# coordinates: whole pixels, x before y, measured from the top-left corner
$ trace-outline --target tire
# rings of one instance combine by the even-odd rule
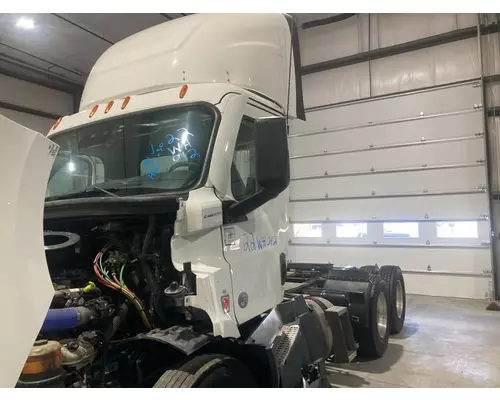
[[[240,361],[231,357],[219,354],[204,354],[193,358],[176,368],[165,371],[155,384],[153,388],[246,388],[257,387],[254,379],[251,373],[245,365]]]
[[[390,309],[391,333],[396,334],[400,332],[404,325],[406,310],[406,296],[404,278],[401,269],[397,266],[388,265],[380,267],[380,274],[388,286],[390,302]]]
[[[369,274],[373,274],[375,275],[379,274],[379,269],[377,265],[367,265],[359,268],[360,270],[368,272]]]
[[[369,314],[368,327],[364,328],[358,329],[355,336],[356,341],[359,343],[358,354],[365,357],[376,358],[382,357],[387,348],[390,332],[389,292],[385,282],[380,276],[376,276],[372,283],[369,304]],[[381,318],[381,326],[380,331],[378,323],[380,313]]]

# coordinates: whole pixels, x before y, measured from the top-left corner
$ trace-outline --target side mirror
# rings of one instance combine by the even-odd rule
[[[270,200],[275,198],[288,187],[290,180],[290,171],[286,119],[281,117],[268,117],[255,120],[254,125],[255,153],[257,185],[258,190],[251,196],[241,201],[231,205],[228,210],[230,217],[235,218],[245,215],[261,206]]]

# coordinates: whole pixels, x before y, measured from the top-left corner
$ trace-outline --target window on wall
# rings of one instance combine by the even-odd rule
[[[294,224],[293,227],[293,233],[295,237],[299,237],[318,238],[322,237],[322,228],[321,224]]]
[[[367,223],[345,223],[343,224],[338,224],[336,227],[336,236],[340,238],[367,238]]]
[[[389,222],[383,224],[383,238],[419,238],[419,224],[416,222]]]
[[[437,238],[478,238],[478,225],[477,221],[442,221],[437,223]]]

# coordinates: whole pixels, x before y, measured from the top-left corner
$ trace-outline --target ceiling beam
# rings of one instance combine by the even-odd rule
[[[169,14],[164,13],[160,13],[160,15],[161,15],[167,19],[168,21],[169,19],[169,21],[174,19],[173,17],[169,16]]]
[[[344,14],[340,14],[326,18],[312,21],[306,22],[302,24],[302,29],[306,29],[319,26],[330,24],[342,21],[352,17],[358,14],[353,13],[351,14],[346,13],[342,13]]]
[[[56,120],[61,116],[54,114],[50,113],[39,110],[34,109],[5,102],[1,101],[0,102],[0,108],[3,108],[32,115],[41,117],[54,120]]]
[[[80,90],[84,87],[82,84],[69,80],[63,78],[58,75],[51,72],[16,59],[12,57],[7,57],[4,55],[0,55],[0,73],[11,77],[29,82],[52,89],[73,94],[75,90]]]
[[[52,15],[64,21],[69,24],[70,24],[83,31],[97,38],[106,42],[111,45],[115,43],[94,32],[76,23],[71,21],[60,15],[55,13],[52,14]]]
[[[33,58],[51,65],[51,66],[56,67],[58,68],[79,76],[85,77],[87,75],[82,72],[73,70],[62,66],[51,61],[46,60],[40,57],[34,55],[27,52],[6,44],[1,42],[0,41],[0,46],[3,46],[15,51]]]

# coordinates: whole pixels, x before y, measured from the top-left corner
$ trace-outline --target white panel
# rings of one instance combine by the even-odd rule
[[[457,81],[475,78],[480,76],[480,64],[478,60],[478,48],[476,38],[464,40],[423,49],[372,61],[372,95],[380,95],[425,87],[449,83]]]
[[[386,195],[406,193],[421,193],[425,190],[430,192],[453,191],[476,189],[480,185],[486,185],[487,181],[485,167],[463,168],[447,170],[441,170],[373,175],[368,175],[308,180],[292,181],[290,187],[290,195],[291,199],[322,197],[327,193],[329,197],[349,197],[370,196],[373,192],[377,195]]]
[[[386,47],[415,40],[448,32],[457,29],[457,14],[378,14],[378,22],[379,30],[378,35],[379,41],[379,47]]]
[[[406,248],[363,247],[361,252],[360,247],[322,246],[292,246],[296,248],[296,258],[293,262],[331,263],[340,267],[354,265],[376,264],[383,265],[392,264],[399,265],[403,270],[427,272],[429,265],[432,272],[450,272],[466,274],[482,274],[486,270],[491,270],[490,253],[490,248],[478,249],[461,249],[455,248],[451,249],[441,248]]]
[[[303,76],[304,103],[306,108],[364,98],[369,96],[369,80],[368,63],[366,62]]]
[[[55,120],[53,120],[20,112],[7,109],[3,108],[0,108],[0,113],[6,117],[28,128],[36,131],[44,135],[48,133],[50,129],[55,122]]]
[[[458,14],[458,28],[460,29],[473,26],[476,26],[478,21],[477,16],[477,14],[473,13],[470,13],[466,14]]]
[[[292,159],[290,163],[291,167],[291,173],[293,177],[300,177],[314,175],[322,175],[326,170],[329,174],[340,172],[358,172],[363,171],[368,172],[372,167],[376,170],[404,167],[416,167],[424,165],[452,164],[477,161],[484,158],[484,145],[483,140],[473,140],[412,146],[393,149],[376,150],[327,156]]]
[[[421,271],[422,274],[408,273],[404,274],[407,293],[414,294],[423,294],[437,296],[475,298],[484,298],[489,295],[491,278],[486,275],[482,277],[440,275],[433,273],[438,272],[473,273],[482,274],[484,270],[491,270],[490,253],[489,248],[481,249],[475,249],[393,248],[364,248],[360,251],[360,247],[332,247],[295,246],[291,245],[288,258],[294,262],[332,263],[337,266],[362,265],[377,263],[379,265],[399,265],[403,271]],[[426,272],[429,265],[432,272]]]
[[[500,72],[500,34],[497,33],[486,35],[481,37],[481,41],[483,62],[483,72],[485,76],[499,74]]]
[[[423,138],[429,140],[471,136],[478,132],[482,132],[482,114],[479,112],[456,115],[444,116],[436,118],[424,118],[411,121],[392,124],[374,125],[364,127],[309,136],[289,137],[289,150],[291,156],[321,153],[325,151],[336,151],[350,149],[358,149],[364,147],[417,142]],[[308,122],[313,125],[315,121],[311,118]],[[314,114],[319,116],[320,112]],[[322,112],[327,113],[328,109]]]
[[[446,297],[452,297],[478,299],[492,298],[492,278],[487,276],[483,277],[457,276],[422,274],[405,274],[404,276],[407,294],[417,294]]]
[[[18,105],[59,115],[68,115],[72,113],[73,99],[71,94],[47,88],[39,85],[24,81],[0,74],[0,100],[11,104]]]
[[[361,52],[367,50],[362,48],[361,40],[362,36],[359,29],[361,22],[360,20],[361,16],[357,15],[343,21],[306,29],[300,29],[299,34],[302,66],[343,57]]]
[[[500,106],[500,82],[492,82],[494,83],[489,83],[485,85],[485,91],[486,103],[487,107],[493,107]]]
[[[370,123],[423,116],[474,109],[474,105],[482,102],[481,91],[480,87],[474,87],[472,83],[423,91],[401,95],[390,96],[372,100],[363,101],[332,107],[322,110],[309,111],[306,115],[307,121],[293,120],[291,127],[291,134],[337,128],[355,126]],[[328,91],[321,87],[321,80],[316,83],[318,91],[325,90],[326,94],[317,97],[318,104],[325,99]],[[321,74],[312,74],[305,77],[319,75]],[[324,86],[328,85],[323,81]]]
[[[500,116],[498,117],[491,117],[487,118],[487,122],[489,137],[489,143],[491,151],[491,157],[490,164],[494,167],[491,169],[492,173],[492,181],[493,179],[491,190],[494,193],[498,193],[500,190]]]
[[[457,219],[477,219],[483,214],[489,215],[488,196],[484,193],[477,194],[426,196],[386,199],[382,198],[350,200],[291,202],[289,208],[290,219],[299,221],[316,220],[343,220],[347,221],[367,220],[375,218],[379,220],[404,219],[424,219],[426,215],[430,219],[452,220]]]

